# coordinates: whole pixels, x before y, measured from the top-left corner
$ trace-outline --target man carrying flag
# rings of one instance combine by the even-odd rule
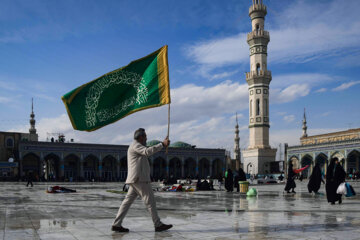
[[[161,106],[165,104],[169,104],[168,120],[168,131],[167,136],[163,142],[147,149],[146,144],[147,137],[144,129],[141,128],[135,131],[133,143],[129,146],[128,153],[128,175],[125,183],[130,186],[128,192],[124,200],[121,205],[115,220],[112,226],[112,231],[123,232],[127,232],[130,230],[122,227],[122,222],[130,207],[134,200],[139,196],[142,198],[150,213],[155,227],[155,231],[164,231],[170,229],[173,225],[167,225],[162,223],[157,213],[154,195],[151,187],[150,172],[148,157],[159,151],[164,147],[168,147],[170,143],[169,139],[170,105],[170,96],[169,75],[167,53],[167,45],[145,57],[137,60],[135,60],[126,66],[108,73],[65,94],[62,98],[74,129],[84,131],[93,131],[112,123],[133,113],[146,109]]]
[[[140,196],[144,202],[150,213],[154,224],[155,230],[158,232],[170,229],[173,225],[167,225],[162,223],[157,213],[156,205],[150,178],[150,168],[148,160],[149,157],[159,151],[164,147],[167,147],[170,143],[169,139],[165,138],[163,142],[151,147],[146,147],[147,136],[144,128],[140,128],[134,132],[134,141],[129,147],[127,156],[128,158],[128,175],[125,183],[130,186],[127,194],[120,207],[117,215],[112,227],[112,231],[125,232],[129,232],[127,228],[122,227],[122,222],[126,215],[131,205],[138,196]]]

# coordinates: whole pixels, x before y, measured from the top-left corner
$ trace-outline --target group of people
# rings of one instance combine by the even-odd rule
[[[234,188],[236,188],[238,193],[240,190],[239,180],[240,181],[246,181],[246,175],[242,168],[240,168],[234,178],[234,175],[231,169],[228,169],[225,173],[225,188],[227,192],[233,192]]]
[[[327,168],[326,181],[324,181],[322,172],[321,171],[320,163],[316,163],[311,174],[308,185],[308,189],[309,193],[318,193],[321,186],[321,182],[325,183],[326,194],[328,202],[334,205],[337,202],[342,203],[342,195],[337,193],[337,190],[340,184],[345,182],[346,173],[340,163],[338,158],[333,158]],[[295,184],[296,173],[293,166],[292,161],[289,162],[288,171],[287,182],[285,187],[285,191],[289,194],[291,189],[293,194],[295,193],[296,183]]]

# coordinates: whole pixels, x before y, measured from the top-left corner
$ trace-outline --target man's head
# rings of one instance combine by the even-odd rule
[[[141,144],[146,145],[147,138],[145,130],[146,129],[140,128],[136,130],[134,134],[134,139],[141,143]]]

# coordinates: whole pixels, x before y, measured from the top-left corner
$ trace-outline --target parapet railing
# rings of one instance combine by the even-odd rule
[[[247,79],[260,76],[271,76],[271,71],[264,70],[266,71],[261,70],[259,71],[254,71],[246,72],[246,79]]]
[[[261,29],[257,29],[259,30],[255,30],[247,34],[247,41],[248,41],[253,38],[260,37],[265,37],[270,38],[269,32]]]

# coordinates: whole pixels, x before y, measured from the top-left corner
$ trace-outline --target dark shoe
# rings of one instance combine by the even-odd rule
[[[290,191],[287,191],[287,193],[290,193]]]
[[[165,231],[173,227],[173,225],[169,224],[170,225],[162,224],[158,227],[155,227],[155,231],[158,232],[160,232]]]
[[[129,229],[125,228],[121,226],[120,227],[116,226],[112,226],[111,230],[113,231],[120,232],[129,232]]]
[[[335,202],[331,202],[331,205],[335,205]]]
[[[342,203],[342,199],[340,199],[339,202],[340,205]]]
[[[296,193],[293,189],[292,193]]]

